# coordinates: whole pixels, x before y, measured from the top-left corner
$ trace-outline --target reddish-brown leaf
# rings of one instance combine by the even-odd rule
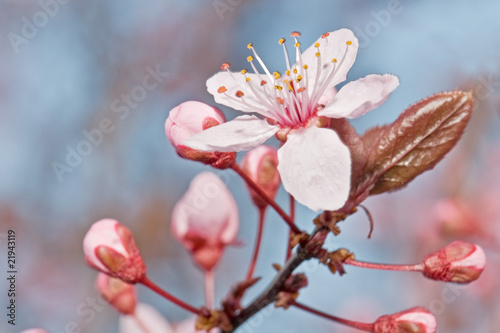
[[[383,129],[368,153],[368,159],[364,173],[365,187],[371,187],[370,194],[378,194],[399,189],[407,184],[420,174],[434,167],[455,145],[463,133],[470,118],[474,103],[471,93],[459,91],[438,93],[415,104],[404,111],[395,122]]]

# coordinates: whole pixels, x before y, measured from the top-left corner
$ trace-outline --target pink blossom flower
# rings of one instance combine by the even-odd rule
[[[174,235],[192,255],[196,263],[206,270],[211,270],[218,262],[222,254],[224,247],[234,242],[239,227],[238,210],[234,198],[220,178],[210,172],[203,172],[196,176],[192,181],[188,190],[175,206],[172,215],[171,229]]]
[[[424,265],[423,274],[429,278],[448,282],[467,283],[477,280],[483,271],[486,264],[486,259],[485,254],[480,246],[470,243],[462,241],[455,241],[444,248],[427,256],[424,260],[423,265]]]
[[[118,311],[123,314],[133,314],[135,310],[137,299],[136,293],[134,285],[125,282],[119,279],[111,277],[104,273],[100,272],[96,280],[96,285],[98,290],[103,298]]]
[[[280,184],[279,172],[277,170],[278,161],[277,152],[273,147],[263,145],[249,151],[245,156],[242,162],[242,169],[272,200],[275,197]],[[267,204],[253,189],[249,188],[252,199],[257,206],[262,208],[267,206]]]
[[[335,86],[344,81],[357,56],[358,40],[350,30],[343,29],[324,34],[302,54],[298,40],[299,33],[291,34],[295,39],[296,62],[291,65],[283,38],[279,41],[285,53],[286,69],[283,73],[269,71],[251,44],[247,46],[254,54],[247,59],[255,74],[251,74],[244,70],[240,73],[230,72],[228,63],[222,66],[223,72],[218,73],[207,81],[207,88],[217,102],[246,113],[258,113],[263,119],[250,115],[240,116],[231,121],[208,129],[184,141],[185,145],[197,150],[228,152],[248,150],[260,145],[274,135],[285,143],[278,151],[279,164],[278,168],[285,189],[300,202],[313,210],[334,210],[340,208],[347,199],[350,188],[351,161],[349,151],[335,132],[327,128],[331,118],[356,118],[381,105],[399,84],[397,77],[390,75],[370,75],[347,84],[335,94]],[[254,63],[255,58],[265,73],[260,73]]]
[[[153,307],[147,304],[139,303],[136,308],[134,315],[125,315],[120,317],[119,326],[119,333],[175,333],[169,322]]]
[[[30,329],[22,331],[21,333],[47,333],[49,332],[43,329],[37,328],[32,328],[34,329]]]
[[[426,308],[416,307],[411,309],[394,314],[381,316],[374,324],[373,333],[432,333],[436,332],[436,325],[437,327],[436,319]]]
[[[203,152],[183,145],[183,141],[189,138],[195,134],[199,133],[211,127],[219,125],[225,122],[224,116],[218,109],[197,101],[187,101],[177,106],[171,110],[165,124],[165,129],[167,138],[174,147],[179,155],[184,158],[202,162],[202,163],[209,164],[217,168],[223,169],[231,166],[235,161],[236,153],[232,152],[221,153],[219,152]]]
[[[100,271],[129,283],[135,283],[141,280],[145,275],[146,268],[142,259],[136,246],[130,230],[115,220],[109,219],[104,219],[94,223],[87,233],[83,241],[83,247],[85,256],[85,260],[88,265]]]

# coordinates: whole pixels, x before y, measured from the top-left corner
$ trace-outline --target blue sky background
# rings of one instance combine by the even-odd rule
[[[54,6],[52,1],[20,1],[5,0],[0,6],[0,234],[13,227],[16,231],[19,262],[18,326],[13,330],[0,318],[1,331],[14,332],[38,325],[56,333],[65,332],[67,323],[74,322],[82,332],[116,332],[117,314],[110,308],[99,309],[91,320],[77,312],[79,307],[95,294],[93,287],[95,273],[84,265],[80,241],[91,223],[106,216],[116,218],[132,229],[154,279],[174,294],[195,304],[203,303],[201,276],[169,232],[170,211],[195,174],[209,168],[178,157],[165,138],[164,126],[169,110],[181,102],[192,99],[215,104],[205,88],[205,80],[218,71],[221,63],[228,62],[236,69],[246,67],[247,45],[251,41],[269,67],[278,71],[285,67],[282,51],[276,41],[294,31],[302,32],[301,43],[307,47],[324,32],[346,27],[356,32],[364,44],[348,77],[352,80],[374,73],[392,73],[400,78],[401,84],[384,106],[352,122],[360,132],[372,126],[389,122],[409,105],[433,93],[465,87],[467,81],[494,82],[487,86],[485,103],[494,103],[500,84],[500,21],[498,17],[500,6],[497,1],[433,1],[429,0],[373,1],[368,0],[302,1],[225,0],[209,1],[68,1]],[[332,276],[325,268],[311,264],[302,269],[310,274],[310,284],[301,296],[301,300],[329,312],[355,319],[368,313],[368,321],[384,313],[395,312],[426,301],[417,298],[420,276],[353,270],[345,277]],[[404,248],[405,240],[385,235],[383,226],[370,242],[366,240],[367,221],[359,215],[346,222],[342,236],[327,243],[333,248],[341,246],[355,249],[369,260],[408,261],[415,257],[413,249]],[[217,284],[218,298],[223,297],[230,283],[243,276],[253,243],[256,214],[240,179],[231,174],[229,185],[242,211],[240,237],[248,246],[229,250],[220,268]],[[277,309],[254,328],[255,332],[300,331],[349,332],[328,322],[298,311]],[[269,264],[282,261],[286,236],[285,225],[271,211],[266,228],[262,260],[256,271],[265,277],[249,295],[254,295],[274,274]],[[82,131],[96,129],[104,118],[110,119],[113,128],[74,168],[58,177],[53,168],[54,162],[64,163],[68,153],[86,139]],[[158,67],[169,75],[126,115],[112,111],[113,102],[140,85],[149,68]],[[183,320],[188,314],[139,287],[140,299],[156,306],[171,321]],[[302,228],[312,229],[310,221],[316,215],[300,206],[296,216]],[[368,205],[405,203],[406,193],[396,202],[397,194],[369,201]],[[27,21],[40,23],[35,35],[28,38],[22,31]],[[445,328],[441,332],[472,332],[468,326]],[[396,2],[398,11],[377,21]],[[234,111],[221,107],[228,118],[237,116]],[[278,200],[286,205],[286,194],[281,190]],[[407,191],[416,191],[423,186],[414,184]],[[44,16],[44,5],[53,15]],[[498,126],[498,116],[489,126]],[[8,301],[3,294],[0,305]],[[429,175],[416,182],[422,184]]]

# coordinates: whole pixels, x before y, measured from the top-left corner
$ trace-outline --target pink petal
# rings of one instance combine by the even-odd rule
[[[249,150],[263,143],[275,134],[280,129],[276,126],[270,125],[266,120],[262,120],[254,116],[244,115],[223,124],[209,128],[202,132],[191,137],[187,140],[183,142],[184,145],[197,150],[209,152],[231,152]]]
[[[207,80],[207,89],[209,93],[213,95],[216,102],[243,112],[258,113],[265,116],[269,116],[265,105],[264,105],[262,97],[261,99],[254,94],[250,86],[251,85],[255,91],[262,91],[261,83],[261,79],[258,75],[248,73],[244,75],[238,72],[228,73],[230,72],[219,72]],[[243,93],[243,97],[236,97],[237,92]],[[246,78],[250,78],[250,81],[246,82]],[[274,89],[273,86],[267,89]],[[267,83],[269,86],[273,82]],[[218,91],[227,90],[223,92]]]
[[[342,87],[330,104],[317,114],[333,118],[356,118],[376,108],[385,102],[395,88],[399,85],[399,81],[397,77],[389,74],[381,75],[373,74],[349,83]]]
[[[288,135],[287,141],[278,151],[279,164],[278,169],[285,189],[294,196],[296,200],[315,211],[324,210],[334,210],[342,207],[347,200],[350,188],[351,160],[348,148],[343,144],[338,136],[333,130],[322,128],[311,127],[303,129],[292,135]]]
[[[316,75],[318,64],[318,58],[316,55],[319,49],[320,57],[319,67],[321,65],[321,73],[319,81],[319,85],[327,84],[326,90],[327,90],[346,80],[347,74],[356,59],[358,47],[358,40],[354,35],[352,31],[348,29],[342,29],[329,32],[326,38],[321,37],[304,52],[302,58],[302,65],[307,65],[308,86],[312,88],[307,90],[311,93],[311,90],[317,80]],[[326,80],[331,72],[328,68],[333,69],[334,64],[331,60],[337,59],[335,74],[328,84]],[[315,43],[319,43],[319,48],[315,47]],[[352,45],[345,44],[350,41]]]

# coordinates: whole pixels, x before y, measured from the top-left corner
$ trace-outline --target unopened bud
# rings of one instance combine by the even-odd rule
[[[123,314],[132,314],[134,313],[137,301],[136,293],[134,285],[125,282],[119,279],[111,277],[108,275],[100,272],[96,280],[96,285],[98,290],[103,298],[118,311]]]
[[[136,246],[130,230],[115,220],[109,219],[104,219],[94,223],[87,233],[83,241],[83,246],[86,263],[93,268],[129,283],[135,283],[140,281],[144,278],[146,270],[145,265]]]
[[[462,241],[455,241],[444,248],[427,256],[424,260],[423,274],[430,279],[459,283],[468,283],[478,279],[484,269],[486,262],[486,257],[482,248],[474,244]]]
[[[186,146],[181,143],[192,136],[201,132],[211,127],[219,125],[225,122],[223,114],[217,109],[201,102],[193,101],[188,101],[177,106],[171,110],[165,124],[166,136],[181,157],[211,165],[216,168],[223,169],[230,167],[234,164],[236,156],[236,152],[203,152]]]
[[[390,315],[385,315],[378,318],[374,324],[373,333],[432,333],[436,332],[436,327],[437,325],[435,316],[430,313],[426,308],[416,307],[411,309]]]
[[[205,172],[196,176],[192,181],[188,190],[175,206],[172,215],[171,229],[174,235],[192,255],[195,262],[206,270],[211,270],[218,262],[226,245],[234,243],[239,226],[238,211],[236,203],[232,195],[220,178],[211,172]]]
[[[275,197],[280,184],[280,177],[277,168],[278,163],[277,150],[272,147],[263,145],[249,151],[245,156],[242,163],[242,169],[272,200]],[[249,191],[253,201],[257,207],[262,208],[266,207],[268,203],[261,198],[254,190],[249,187]]]

